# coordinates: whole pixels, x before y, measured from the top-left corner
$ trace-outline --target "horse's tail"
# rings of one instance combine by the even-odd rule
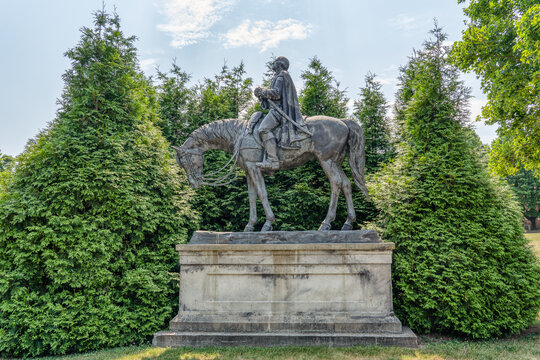
[[[343,120],[349,129],[348,143],[349,149],[349,163],[352,173],[354,181],[356,184],[364,194],[367,200],[369,196],[367,188],[365,184],[364,176],[365,160],[365,137],[361,126],[356,121],[345,119],[347,120]]]

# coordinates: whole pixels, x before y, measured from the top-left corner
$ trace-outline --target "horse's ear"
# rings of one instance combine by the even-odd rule
[[[178,152],[181,152],[181,149],[179,147],[175,146],[170,146]]]

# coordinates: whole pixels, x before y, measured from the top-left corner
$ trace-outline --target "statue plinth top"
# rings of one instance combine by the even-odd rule
[[[353,231],[283,231],[261,232],[224,232],[202,231],[195,231],[189,243],[194,245],[203,244],[306,244],[329,243],[380,243],[382,242],[375,230],[357,230]]]

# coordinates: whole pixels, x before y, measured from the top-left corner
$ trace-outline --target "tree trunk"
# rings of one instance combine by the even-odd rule
[[[533,217],[525,216],[531,223],[530,231],[531,230],[532,231],[537,230],[536,223],[536,217]]]

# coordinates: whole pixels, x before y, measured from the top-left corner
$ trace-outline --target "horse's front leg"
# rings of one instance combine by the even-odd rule
[[[252,163],[248,165],[247,164],[248,174],[250,176],[258,194],[264,210],[266,217],[266,221],[261,230],[262,231],[272,231],[272,225],[275,221],[275,217],[268,200],[267,195],[264,179],[263,175],[260,169],[255,163]]]
[[[257,221],[257,213],[256,206],[257,190],[250,175],[249,176],[249,172],[246,177],[247,178],[248,192],[250,210],[249,217],[249,222],[245,227],[244,232],[250,232],[254,231],[254,227]]]

